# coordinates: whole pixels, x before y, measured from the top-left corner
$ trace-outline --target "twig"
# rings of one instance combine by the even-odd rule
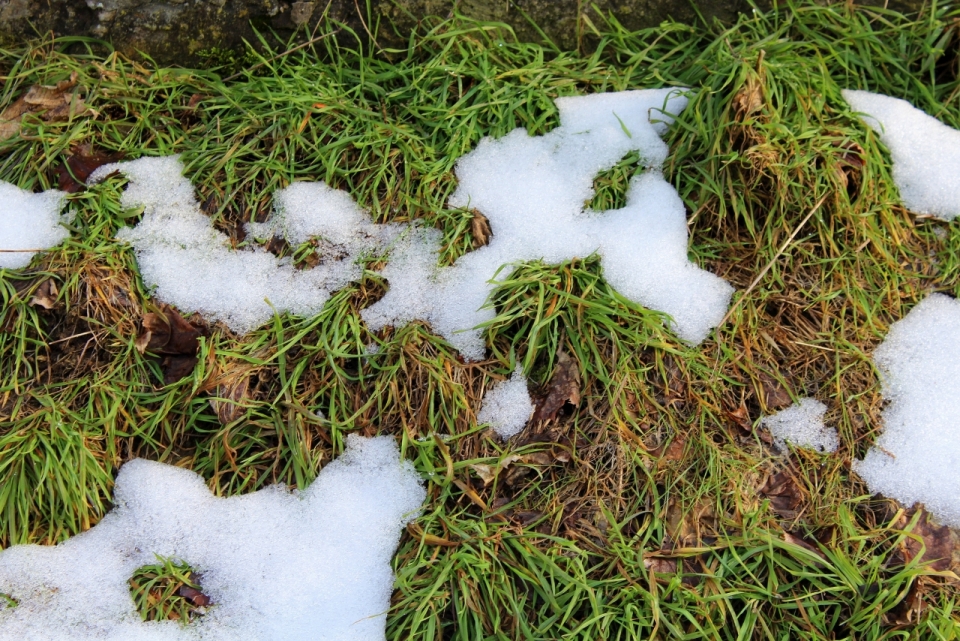
[[[340,29],[321,35],[288,50],[269,59],[256,64],[249,68],[223,79],[223,82],[228,82],[254,70],[264,65],[279,59],[332,35],[339,33]]]
[[[802,228],[819,209],[825,200],[828,194],[825,194],[810,211],[805,218],[801,221],[782,245],[776,254],[766,265],[750,284],[744,292],[731,307],[717,326],[718,328],[724,325],[739,305],[751,292],[784,252]]]
[[[0,249],[0,253],[34,253],[46,251],[46,249]]]
[[[384,52],[371,32],[366,23],[360,10],[358,0],[354,0],[354,2],[358,17],[364,29],[371,40],[378,50],[382,53]]]

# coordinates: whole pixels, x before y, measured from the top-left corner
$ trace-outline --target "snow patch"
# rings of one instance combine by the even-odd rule
[[[395,442],[389,437],[367,439],[351,434],[344,454],[324,468],[314,483],[303,492],[290,492],[278,485],[248,495],[214,498],[199,475],[184,469],[138,459],[122,466],[115,484],[115,508],[95,527],[56,546],[20,545],[0,552],[0,591],[19,601],[15,607],[0,607],[0,638],[20,641],[57,639],[84,640],[269,640],[316,639],[365,641],[385,638],[385,624],[394,578],[389,564],[403,527],[426,499],[420,479],[409,462],[401,463]],[[203,592],[214,601],[208,612],[186,627],[176,622],[142,622],[134,606],[127,581],[138,567],[156,562],[155,554],[188,562],[201,576]]]
[[[450,206],[475,208],[487,216],[493,235],[488,245],[464,255],[451,267],[435,270],[439,236],[426,234],[411,237],[384,273],[389,282],[389,294],[362,314],[373,331],[390,324],[402,325],[414,319],[426,320],[467,358],[476,361],[484,356],[485,346],[479,325],[494,318],[494,310],[485,304],[496,285],[495,277],[507,278],[514,264],[539,259],[551,264],[599,253],[606,281],[629,299],[671,315],[673,329],[686,341],[699,344],[723,317],[733,290],[724,280],[691,264],[687,256],[686,214],[682,200],[658,170],[669,150],[660,137],[688,101],[676,88],[608,93],[557,99],[561,125],[545,135],[532,137],[519,128],[498,140],[487,138],[457,163],[458,188],[450,200]],[[599,212],[584,209],[593,195],[592,179],[632,151],[639,151],[648,170],[631,181],[624,209]]]
[[[960,214],[960,132],[942,123],[904,100],[860,90],[844,90],[843,97],[853,109],[861,114],[862,120],[879,134],[881,141],[889,148],[893,162],[892,173],[904,205],[915,212],[950,220]]]
[[[960,527],[960,436],[960,302],[943,294],[932,294],[910,311],[906,317],[892,325],[886,339],[874,352],[874,360],[881,374],[883,393],[889,404],[882,412],[884,431],[862,461],[854,461],[854,469],[868,484],[870,491],[896,499],[908,506],[920,501],[945,524]]]
[[[507,439],[520,432],[529,420],[534,410],[534,406],[528,391],[527,381],[519,365],[512,375],[510,379],[495,384],[485,393],[477,419],[478,423],[488,423],[501,438]]]
[[[825,426],[823,420],[827,407],[816,399],[804,398],[797,403],[782,411],[762,419],[761,424],[769,430],[774,439],[774,443],[778,450],[786,452],[788,443],[800,447],[815,450],[819,452],[835,452],[839,444],[839,440],[836,430]]]
[[[135,249],[142,278],[160,300],[215,321],[222,321],[236,332],[248,332],[270,319],[275,312],[306,316],[318,314],[332,293],[362,276],[361,258],[386,246],[403,229],[398,225],[375,225],[347,194],[320,183],[294,183],[276,194],[274,215],[265,223],[247,225],[248,234],[267,239],[275,235],[297,244],[316,237],[321,263],[310,269],[297,270],[289,258],[279,259],[259,246],[244,250],[231,249],[228,237],[214,228],[211,219],[202,213],[190,181],[182,176],[183,167],[178,157],[149,157],[100,167],[90,178],[95,182],[118,170],[130,180],[120,202],[126,208],[144,207],[143,217],[135,227],[121,229],[116,236],[130,243]]]
[[[61,224],[70,221],[68,217],[60,215],[66,201],[66,194],[55,190],[48,190],[38,194],[21,189],[12,184],[0,180],[0,251],[0,268],[18,269],[27,267],[37,252],[24,250],[45,250],[60,244],[69,236],[69,231]]]

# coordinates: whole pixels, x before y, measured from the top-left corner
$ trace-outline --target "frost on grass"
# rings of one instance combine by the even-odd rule
[[[864,91],[845,90],[843,96],[853,109],[861,114],[863,121],[878,133],[882,142],[889,148],[893,162],[893,177],[904,205],[915,212],[950,220],[960,214],[960,132],[942,123],[904,100]]]
[[[296,245],[316,237],[321,263],[310,269],[297,269],[289,258],[279,258],[257,246],[239,251],[230,247],[229,237],[215,229],[210,218],[202,213],[189,180],[182,176],[183,167],[178,157],[148,157],[101,167],[90,179],[98,180],[118,170],[130,180],[120,203],[127,208],[143,207],[143,217],[135,227],[121,229],[117,236],[135,247],[141,277],[160,300],[224,323],[237,332],[250,331],[270,319],[275,312],[311,317],[320,311],[332,292],[361,277],[360,258],[385,246],[401,229],[395,225],[375,225],[347,194],[320,183],[295,183],[276,194],[274,215],[265,223],[247,225],[250,235],[270,239],[274,234]]]
[[[507,439],[520,432],[529,420],[534,410],[534,406],[528,391],[527,380],[518,366],[509,380],[500,382],[491,387],[484,396],[477,418],[478,423],[488,423],[501,438]]]
[[[839,440],[836,430],[825,426],[823,419],[827,408],[824,404],[814,399],[804,398],[797,403],[777,413],[762,419],[761,424],[769,430],[774,439],[775,446],[781,451],[787,451],[787,443],[800,447],[815,450],[819,452],[835,452],[839,444]]]
[[[862,461],[854,461],[854,469],[867,483],[870,490],[898,500],[908,506],[920,501],[945,524],[960,528],[960,393],[960,302],[941,294],[932,294],[918,305],[903,319],[893,324],[885,340],[875,351],[874,360],[881,374],[883,393],[889,404],[882,414],[884,430]]]
[[[494,310],[485,304],[495,285],[491,280],[509,275],[511,264],[538,259],[553,264],[598,253],[606,280],[627,298],[672,316],[672,328],[685,340],[698,344],[723,317],[733,290],[726,282],[688,261],[686,218],[683,202],[658,171],[669,150],[660,137],[688,100],[675,89],[618,92],[557,99],[561,125],[545,135],[532,137],[519,128],[498,140],[484,138],[475,150],[460,159],[456,170],[459,186],[450,201],[451,206],[475,208],[487,216],[493,233],[489,244],[460,258],[453,266],[435,271],[438,237],[427,234],[411,237],[403,251],[393,257],[386,273],[391,291],[362,315],[373,330],[390,324],[401,325],[413,319],[425,319],[468,359],[481,359],[486,348],[478,325],[494,318]],[[601,212],[585,210],[585,204],[593,197],[593,178],[632,151],[639,151],[648,170],[631,181],[625,208]]]
[[[60,223],[68,221],[60,214],[65,203],[65,194],[54,190],[48,190],[39,194],[21,189],[9,183],[0,181],[0,268],[20,269],[28,266],[36,252],[22,250],[43,250],[51,248],[61,243],[69,236],[69,231]]]
[[[344,455],[324,468],[314,483],[300,494],[277,485],[251,494],[227,498],[213,497],[200,476],[183,469],[137,459],[123,466],[116,479],[114,508],[96,527],[57,546],[18,545],[0,553],[0,591],[18,604],[0,608],[0,638],[22,641],[48,639],[93,640],[274,640],[311,639],[368,641],[385,638],[385,621],[394,582],[390,562],[402,529],[426,498],[420,479],[409,463],[401,463],[395,443],[388,437],[367,439],[351,434]],[[128,580],[137,568],[155,563],[158,555],[187,563],[199,573],[203,591],[213,601],[207,612],[188,626],[172,621],[142,622],[130,594]]]

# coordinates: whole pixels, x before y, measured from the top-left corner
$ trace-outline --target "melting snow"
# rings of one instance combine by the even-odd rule
[[[69,236],[69,231],[60,223],[69,221],[60,215],[65,203],[65,194],[54,190],[50,190],[37,194],[19,188],[9,183],[0,181],[0,251],[0,268],[17,269],[27,267],[37,251],[8,251],[12,250],[43,250],[51,248],[62,242]]]
[[[883,143],[889,148],[893,162],[892,174],[904,205],[917,213],[933,215],[949,221],[960,213],[960,132],[940,122],[904,100],[859,90],[844,90],[843,96],[853,109],[861,113],[862,120],[878,133]]]
[[[679,336],[692,343],[699,343],[724,316],[733,289],[720,278],[696,267],[687,257],[686,215],[682,200],[657,170],[669,151],[660,137],[688,100],[675,89],[662,89],[599,94],[557,99],[561,125],[544,136],[532,137],[519,128],[497,141],[487,137],[457,164],[458,189],[449,202],[452,206],[476,208],[487,216],[493,233],[488,245],[461,257],[453,266],[436,271],[437,235],[412,235],[384,272],[390,287],[389,295],[363,312],[363,317],[374,331],[388,324],[401,325],[415,318],[427,320],[468,359],[482,359],[485,348],[479,325],[494,318],[494,309],[485,306],[500,267],[534,259],[555,263],[599,253],[606,280],[623,295],[646,306],[668,313]],[[625,208],[602,212],[584,210],[593,194],[593,178],[636,149],[649,169],[631,181]],[[509,268],[499,274],[509,276]]]
[[[855,461],[853,469],[866,481],[871,491],[896,499],[906,505],[921,502],[943,522],[960,528],[960,477],[956,474],[960,463],[960,310],[960,302],[941,294],[932,294],[917,306],[903,319],[893,324],[885,340],[875,351],[874,360],[881,374],[884,395],[890,404],[883,412],[884,431],[862,461]]]
[[[792,406],[782,411],[762,419],[761,424],[769,430],[774,438],[774,445],[781,451],[787,450],[787,443],[821,452],[835,452],[839,443],[836,429],[825,427],[823,420],[826,409],[824,404],[814,399],[804,398]]]
[[[248,495],[225,498],[213,497],[200,476],[184,469],[143,460],[129,461],[119,472],[115,488],[115,508],[96,527],[57,546],[18,545],[0,553],[0,592],[14,597],[19,605],[0,609],[0,638],[19,640],[246,640],[328,639],[365,641],[385,638],[385,622],[393,584],[390,562],[402,528],[426,499],[421,480],[408,462],[400,463],[396,443],[389,437],[367,439],[351,434],[344,454],[323,469],[315,482],[300,494],[277,485]],[[135,609],[127,581],[138,567],[156,562],[155,554],[187,561],[201,576],[203,590],[215,604],[188,627],[172,621],[143,623]]]
[[[129,183],[120,202],[126,208],[144,207],[143,217],[137,226],[120,230],[117,237],[134,245],[142,278],[160,300],[225,323],[235,331],[246,332],[268,321],[276,311],[311,317],[320,311],[332,292],[360,277],[363,271],[358,259],[383,247],[402,230],[398,225],[374,225],[345,192],[331,189],[322,183],[295,183],[278,193],[274,215],[264,224],[247,224],[249,234],[269,238],[275,234],[297,245],[314,236],[321,240],[321,263],[312,269],[297,270],[290,259],[281,259],[259,247],[243,250],[231,249],[228,237],[214,228],[211,219],[202,213],[189,180],[182,176],[183,167],[178,157],[150,157],[100,167],[90,178],[94,182],[117,170],[127,176]]]
[[[510,379],[493,385],[485,394],[477,418],[478,423],[489,423],[496,433],[503,439],[507,439],[520,432],[529,420],[533,412],[534,407],[527,388],[527,381],[519,365]]]

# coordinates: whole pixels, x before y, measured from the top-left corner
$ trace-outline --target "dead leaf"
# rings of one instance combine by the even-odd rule
[[[657,463],[658,468],[663,467],[672,462],[680,461],[684,458],[685,444],[685,439],[681,436],[676,436],[667,446],[659,448],[653,453],[660,458]]]
[[[123,153],[111,153],[95,151],[89,142],[73,149],[72,153],[58,169],[58,185],[60,190],[69,193],[76,193],[82,191],[86,188],[86,182],[90,175],[98,168],[103,165],[119,161],[123,158]]]
[[[751,74],[747,78],[740,90],[733,98],[733,104],[737,119],[741,121],[758,111],[763,107],[763,99],[762,86],[759,78],[755,75]]]
[[[676,574],[678,565],[676,559],[658,556],[644,556],[643,563],[645,568],[659,574]]]
[[[745,432],[752,433],[753,427],[745,404],[742,400],[740,406],[735,410],[725,410],[726,417]]]
[[[912,536],[905,537],[901,547],[907,564],[916,557],[920,563],[931,563],[930,568],[936,571],[944,571],[949,569],[952,557],[953,547],[953,542],[949,526],[937,526],[929,521],[929,514],[923,507],[919,507],[920,516],[912,529],[907,530]],[[906,529],[918,510],[912,509],[904,513],[900,518],[898,524],[901,528]]]
[[[188,599],[196,606],[201,607],[210,605],[212,602],[211,598],[203,593],[199,590],[187,585],[182,585],[179,590],[179,595]]]
[[[760,390],[764,402],[769,409],[778,410],[793,404],[788,390],[782,385],[778,379],[763,372],[761,372],[758,377],[760,381]]]
[[[488,244],[492,234],[488,219],[476,209],[472,209],[471,230],[473,238],[473,245],[474,249],[484,246]]]
[[[150,352],[155,354],[168,355],[195,355],[199,348],[199,339],[201,332],[197,327],[187,321],[176,311],[166,305],[160,313],[146,313],[142,320],[142,330],[136,341],[136,346],[140,353]]]
[[[168,306],[164,306],[161,313],[148,313],[143,316],[141,332],[134,344],[140,353],[149,353],[161,356],[160,363],[164,384],[171,384],[189,375],[193,370],[197,362],[196,354],[199,348],[199,338],[202,334],[201,328],[187,321],[177,312]]]
[[[580,399],[580,374],[577,362],[565,353],[562,348],[558,350],[556,365],[548,387],[549,389],[547,395],[537,407],[532,420],[536,422],[541,421],[554,420],[562,407],[568,403],[575,406],[579,405]]]
[[[31,306],[38,306],[48,310],[53,309],[56,303],[58,292],[57,287],[53,279],[46,279],[37,288],[34,293],[28,304]]]
[[[77,91],[71,91],[77,85],[77,73],[74,72],[69,80],[62,81],[53,86],[33,85],[19,98],[0,114],[0,141],[13,137],[19,133],[22,118],[25,114],[36,113],[45,122],[61,122],[76,116],[85,114],[89,111]]]
[[[214,391],[214,397],[209,399],[209,403],[216,414],[219,421],[222,425],[227,425],[241,418],[245,413],[244,401],[248,399],[249,384],[252,372],[252,368],[242,368],[238,367],[218,378],[216,387]]]
[[[788,531],[784,531],[782,536],[784,541],[790,544],[801,547],[813,553],[826,561],[826,558],[821,551],[810,542],[809,542],[800,535],[794,534]]]
[[[165,385],[169,385],[178,381],[192,374],[198,361],[195,356],[164,356],[159,360],[160,367],[163,374],[163,381]]]
[[[771,507],[782,519],[791,520],[797,517],[799,508],[803,502],[803,495],[793,476],[785,470],[774,474],[769,475],[759,493],[765,498],[769,499]]]
[[[925,578],[923,576],[915,578],[913,584],[904,598],[885,615],[886,623],[900,626],[916,624],[924,608],[924,602],[923,597]]]

